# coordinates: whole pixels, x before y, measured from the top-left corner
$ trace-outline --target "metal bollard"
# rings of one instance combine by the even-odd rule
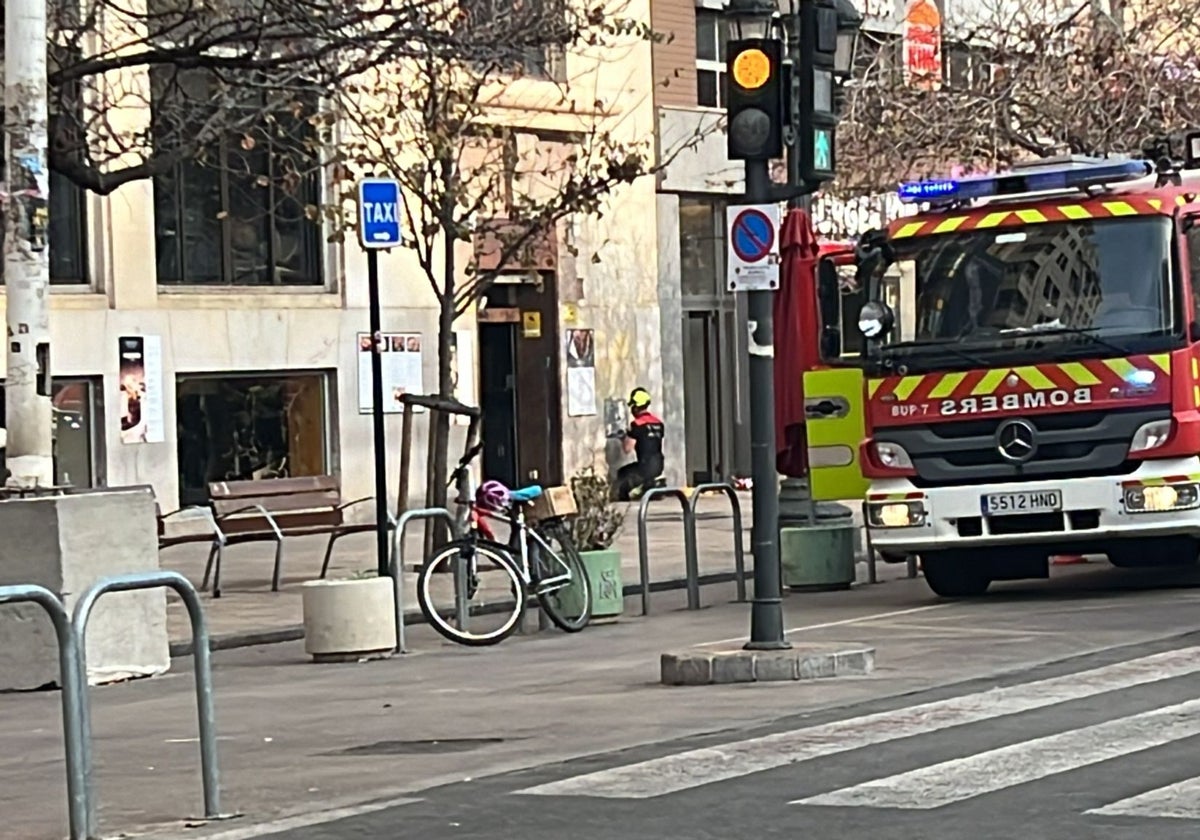
[[[685,541],[685,563],[688,605],[689,610],[699,609],[699,592],[698,567],[696,555],[694,515],[687,494],[680,488],[662,488],[656,487],[649,490],[643,495],[639,507],[637,521],[639,545],[639,563],[642,609],[642,615],[647,615],[649,611],[650,578],[647,539],[647,519],[649,502],[658,497],[671,496],[679,501],[682,509]]]
[[[444,519],[448,524],[452,538],[458,538],[456,522],[450,512],[442,507],[416,509],[404,512],[400,517],[393,530],[393,536],[391,569],[394,587],[394,616],[398,653],[407,653],[405,631],[403,584],[404,576],[404,536],[408,524],[415,520]],[[456,583],[456,590],[460,588]]]
[[[871,538],[868,513],[867,503],[865,499],[862,503],[863,530],[865,538],[865,544],[868,575],[868,583],[872,584],[877,583],[877,560],[876,555]]]
[[[193,635],[193,652],[205,817],[211,820],[228,818],[221,813],[211,666],[210,639],[202,606],[195,588],[185,577],[171,570],[115,576],[99,580],[81,594],[73,612],[73,630],[77,652],[76,660],[80,711],[83,777],[87,792],[86,824],[88,840],[98,836],[98,830],[95,798],[92,794],[93,772],[91,742],[90,697],[88,690],[86,656],[86,628],[96,601],[105,593],[163,588],[171,588],[179,594],[188,611]]]
[[[35,603],[43,608],[53,623],[58,643],[65,758],[68,798],[69,831],[71,840],[83,840],[87,835],[90,791],[85,771],[82,701],[83,693],[79,681],[78,648],[64,604],[49,589],[34,585],[11,585],[0,587],[0,604]]]
[[[733,522],[735,573],[735,579],[737,590],[737,602],[746,601],[746,593],[744,547],[744,533],[740,501],[737,496],[735,488],[730,483],[706,483],[695,486],[689,505],[692,514],[691,525],[693,532],[693,547],[697,541],[695,536],[696,522],[695,513],[702,493],[719,491],[730,500]],[[696,558],[697,567],[696,575],[698,579],[698,558]]]

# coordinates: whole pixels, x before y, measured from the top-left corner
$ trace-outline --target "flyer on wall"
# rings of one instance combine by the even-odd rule
[[[119,371],[118,379],[121,441],[125,444],[148,443],[161,443],[165,441],[165,422],[162,347],[160,336],[126,336],[118,338]]]
[[[384,405],[384,413],[401,413],[404,409],[399,397],[406,393],[423,394],[423,360],[422,335],[418,333],[381,333],[380,349],[382,370]],[[358,362],[358,401],[360,414],[370,414],[372,410],[371,354],[373,342],[369,333],[358,333],[356,337]],[[415,407],[413,412],[422,413],[426,409]]]

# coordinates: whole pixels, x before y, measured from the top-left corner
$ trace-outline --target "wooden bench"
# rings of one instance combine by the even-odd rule
[[[233,544],[270,541],[275,542],[275,557],[271,591],[279,590],[284,537],[329,534],[320,577],[326,576],[335,542],[347,534],[374,531],[374,523],[350,523],[345,520],[345,511],[353,506],[374,501],[374,497],[365,497],[346,502],[342,500],[339,476],[314,476],[306,477],[222,482],[209,483],[209,491],[215,526],[223,537],[214,543],[201,587],[206,589],[211,572],[214,598],[220,597],[220,571],[225,547]],[[395,529],[396,519],[388,512],[389,528]]]

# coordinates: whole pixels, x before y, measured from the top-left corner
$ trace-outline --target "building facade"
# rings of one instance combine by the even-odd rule
[[[285,197],[269,188],[251,191],[224,169],[189,166],[150,180],[128,183],[104,198],[85,193],[55,174],[50,186],[51,338],[57,482],[79,486],[153,485],[162,509],[205,502],[210,481],[337,474],[347,500],[373,495],[373,458],[369,369],[366,256],[355,242],[331,243],[324,223],[310,218],[305,206],[327,203],[337,188],[316,175]],[[619,463],[605,432],[624,422],[623,396],[636,384],[659,390],[662,380],[657,288],[657,241],[643,222],[656,208],[654,179],[647,178],[612,193],[601,216],[564,221],[549,264],[515,274],[454,324],[457,397],[468,404],[506,404],[525,455],[512,458],[515,481],[559,482],[582,467]],[[386,392],[432,393],[436,387],[438,305],[413,253],[399,249],[380,256]],[[610,129],[619,139],[653,136],[650,45],[634,45],[604,59],[566,55],[564,75],[617,117]],[[568,107],[541,107],[562,98],[562,82],[535,76],[513,85],[499,104],[511,116],[519,143],[534,144],[578,130],[580,117]],[[424,494],[428,414],[418,415],[410,480],[413,495]],[[392,488],[398,487],[401,413],[390,407],[386,418]],[[471,243],[459,243],[457,264],[466,267],[474,256]],[[253,164],[269,172],[271,151],[259,148]],[[520,313],[514,323],[487,311],[512,307]],[[456,459],[464,427],[454,426],[450,458]],[[648,17],[648,4],[634,4],[630,12]]]

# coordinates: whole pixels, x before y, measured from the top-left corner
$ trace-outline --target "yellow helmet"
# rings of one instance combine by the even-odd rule
[[[650,394],[645,388],[637,387],[629,394],[628,404],[630,408],[647,408],[651,402],[651,398]]]

